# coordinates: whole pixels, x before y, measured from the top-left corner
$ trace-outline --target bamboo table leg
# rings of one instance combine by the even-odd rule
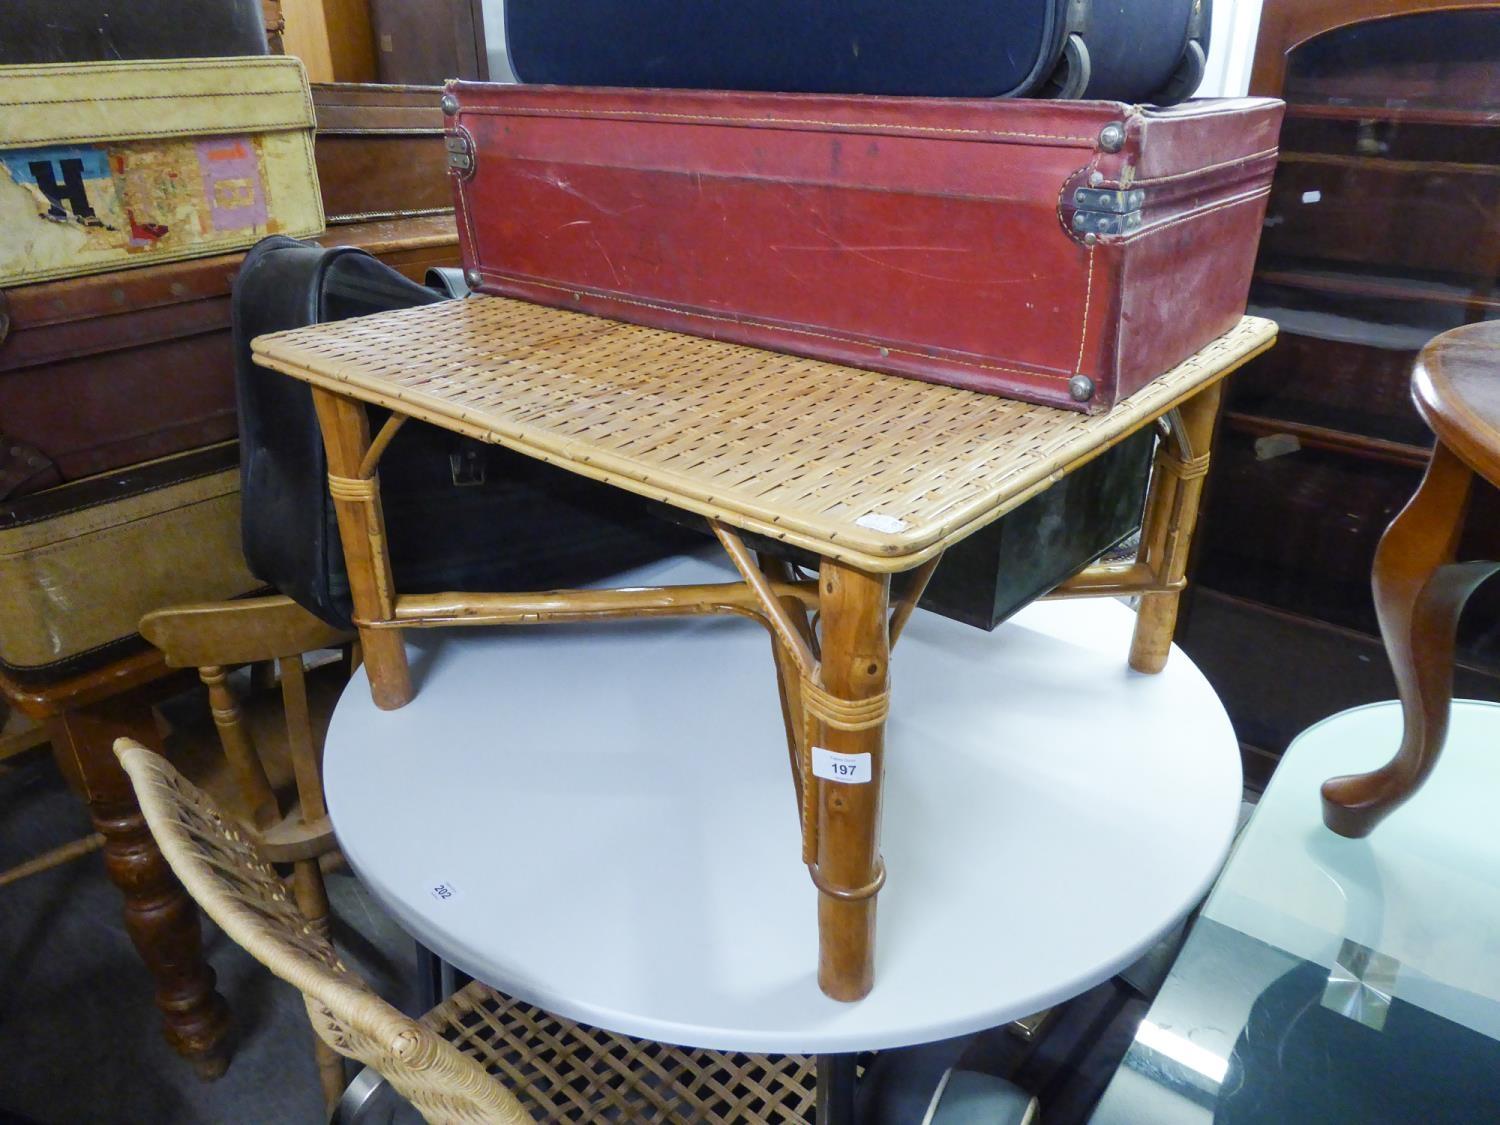
[[[364,405],[316,387],[311,389],[326,449],[330,482],[356,617],[365,622],[388,621],[394,619],[394,592],[377,476],[361,469],[371,445],[367,415]],[[412,699],[410,673],[400,630],[359,627],[363,658],[375,704],[388,710],[402,707]]]
[[[1457,562],[1456,555],[1474,480],[1473,472],[1439,442],[1418,491],[1383,534],[1372,569],[1375,600],[1382,637],[1396,677],[1403,713],[1403,738],[1395,757],[1374,772],[1331,778],[1321,788],[1324,821],[1333,832],[1352,838],[1367,836],[1383,818],[1411,797],[1426,781],[1443,747],[1449,722],[1457,620],[1466,601],[1477,585],[1500,569],[1500,561]]]
[[[130,938],[154,980],[156,1005],[162,1013],[165,1037],[174,1049],[189,1060],[203,1079],[221,1076],[228,1065],[229,1010],[215,987],[215,974],[203,958],[199,919],[195,904],[178,882],[157,847],[136,802],[131,783],[111,752],[114,738],[128,735],[155,747],[158,743],[148,701],[124,695],[66,710],[46,722],[56,759],[66,779],[85,799],[96,830],[104,836],[103,853],[107,874],[124,895],[124,918]]]
[[[1162,585],[1177,587],[1168,591],[1142,594],[1129,661],[1131,669],[1152,674],[1163,669],[1170,651],[1193,534],[1198,516],[1223,386],[1222,379],[1206,387],[1178,408],[1185,451],[1172,441],[1159,442],[1143,522],[1139,560],[1148,565]]]
[[[884,876],[878,848],[883,774],[884,706],[880,706],[877,719],[859,724],[820,723],[819,746],[844,754],[869,755],[870,781],[854,784],[812,778],[818,790],[817,863],[814,873],[819,889],[819,985],[832,998],[849,1002],[863,998],[872,989],[876,896]],[[820,574],[822,629],[821,677],[825,691],[837,700],[855,703],[885,700],[888,689],[888,613],[890,578],[824,559]]]

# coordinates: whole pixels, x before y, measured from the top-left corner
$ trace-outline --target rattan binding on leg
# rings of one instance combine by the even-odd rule
[[[167,861],[191,895],[228,936],[278,976],[302,991],[315,1031],[337,1051],[376,1069],[434,1125],[520,1125],[524,1122],[804,1122],[810,1120],[815,1099],[814,1063],[808,1058],[726,1054],[639,1041],[556,1018],[475,982],[417,1021],[401,1014],[346,969],[327,940],[297,912],[290,890],[235,823],[161,757],[128,739],[119,739],[114,749],[134,785],[143,813]]]

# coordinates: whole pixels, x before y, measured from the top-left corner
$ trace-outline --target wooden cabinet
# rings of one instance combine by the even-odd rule
[[[1221,691],[1243,741],[1274,756],[1312,719],[1369,699],[1395,696],[1379,647],[1370,586],[1370,565],[1383,528],[1414,491],[1433,441],[1408,400],[1411,363],[1420,347],[1440,331],[1500,314],[1500,3],[1429,0],[1266,0],[1251,92],[1285,97],[1288,107],[1251,298],[1251,310],[1281,323],[1282,341],[1232,380],[1196,563],[1197,586],[1180,640]],[[1466,693],[1500,700],[1500,590],[1472,601],[1460,632],[1461,660],[1478,671],[1462,680]],[[1500,552],[1500,518],[1477,531],[1476,551]],[[1274,659],[1245,659],[1246,649],[1268,649]],[[1351,676],[1351,660],[1368,667]]]

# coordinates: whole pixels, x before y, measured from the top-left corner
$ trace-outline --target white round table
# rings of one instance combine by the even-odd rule
[[[895,650],[882,845],[889,878],[879,898],[875,990],[851,1005],[827,999],[816,985],[816,892],[800,859],[797,815],[768,637],[758,624],[734,617],[407,632],[418,695],[401,711],[377,711],[361,674],[345,690],[326,740],[325,782],[336,835],[354,869],[411,934],[441,957],[491,986],[568,1018],[644,1038],[713,1049],[814,1054],[889,1048],[969,1033],[1041,1010],[1105,980],[1140,954],[1205,893],[1230,844],[1242,791],[1236,739],[1213,690],[1180,651],[1157,677],[1131,673],[1126,664],[1133,614],[1112,600],[1036,603],[990,634],[925,613],[916,614]],[[626,585],[733,580],[727,565],[686,556],[623,575]]]

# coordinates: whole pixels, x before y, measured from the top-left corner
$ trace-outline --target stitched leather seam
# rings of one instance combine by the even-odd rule
[[[1279,150],[1276,146],[1268,149],[1185,172],[1164,176],[1135,180],[1131,186],[1136,187],[1160,184],[1192,177],[1233,165],[1246,163],[1266,157],[1276,155]]]
[[[30,519],[7,524],[0,528],[0,537],[10,531],[43,523],[69,515],[149,495],[155,492],[206,478],[222,473],[238,473],[237,467],[232,466],[206,469],[201,472],[171,480],[120,496],[106,497],[94,502],[44,514]]]
[[[1191,222],[1221,210],[1256,201],[1269,195],[1271,188],[1267,187],[1234,199],[1197,211],[1162,224],[1146,227],[1130,238],[1123,241],[1128,244],[1140,241],[1152,234],[1186,223]]]
[[[498,116],[517,115],[542,115],[581,118],[601,117],[635,119],[645,122],[668,119],[696,122],[728,123],[733,125],[754,124],[779,125],[812,125],[879,133],[909,134],[936,133],[993,138],[1010,138],[1076,142],[1092,146],[1097,143],[1097,137],[1002,131],[948,127],[773,117],[737,117],[641,110],[571,110],[540,107],[466,107],[463,112]]]
[[[889,352],[963,366],[1039,379],[1066,380],[1070,375],[1011,368],[919,352],[844,336],[788,326],[772,325],[776,330],[854,345],[873,350],[883,349]],[[600,299],[684,316],[730,324],[764,328],[764,323],[713,315],[631,298],[590,291],[581,286],[567,286],[492,270],[491,274],[519,282],[568,293],[586,292]]]
[[[188,513],[207,504],[219,504],[238,493],[238,487],[212,494],[160,511],[150,512],[119,522],[86,529],[65,539],[16,550],[3,557],[8,560],[28,561],[45,559],[77,549],[80,538],[101,541],[129,533],[134,525],[166,516],[172,513]],[[134,499],[162,489],[150,489],[123,499]],[[190,479],[171,483],[176,484],[191,483]],[[103,507],[108,502],[102,502],[98,507]]]
[[[19,672],[40,672],[62,667],[76,662],[92,654],[141,639],[137,631],[130,634],[97,644],[85,649],[75,650],[68,655],[42,664],[32,665],[19,665],[0,660],[0,667]]]
[[[1088,265],[1085,298],[1080,335],[1080,342],[1077,363],[1075,367],[1075,373],[1081,373],[1088,327],[1095,256],[1097,248],[1097,243],[1089,248]]]
[[[468,244],[476,268],[480,268],[478,262],[479,248],[473,225],[472,216],[473,209],[466,189],[468,183],[472,176],[466,178],[456,171],[452,171],[449,176],[457,179],[461,205],[456,208],[457,212],[463,216],[465,228],[468,234]]]
[[[91,98],[89,102],[111,104],[135,101],[176,100],[180,101],[192,99],[261,96],[292,96],[297,92],[291,89],[241,91],[230,94],[222,91],[213,91],[182,93]],[[81,100],[76,97],[45,99],[30,99],[14,102],[0,102],[0,106],[11,108],[55,104],[76,104]]]
[[[305,120],[295,119],[287,121],[239,126],[212,132],[202,129],[179,129],[155,131],[131,137],[108,137],[95,133],[86,133],[64,136],[49,136],[44,140],[27,143],[39,147],[48,147],[69,142],[88,142],[118,144],[162,138],[193,136],[203,137],[248,135],[281,130],[309,130],[314,127]]]

